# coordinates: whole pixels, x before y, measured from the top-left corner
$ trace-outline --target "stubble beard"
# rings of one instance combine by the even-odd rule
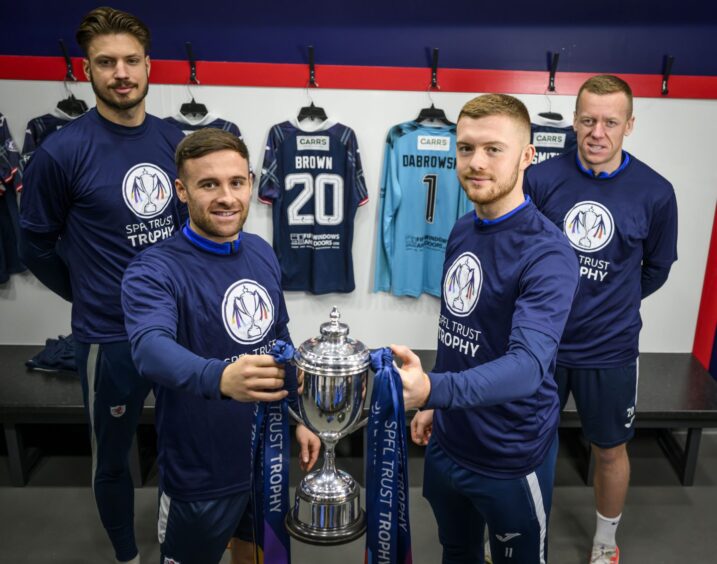
[[[147,81],[143,90],[138,98],[124,102],[118,102],[106,96],[99,88],[96,84],[91,74],[90,77],[90,81],[92,89],[96,97],[100,100],[107,106],[118,111],[126,111],[134,108],[141,104],[148,94],[149,82]]]
[[[500,200],[513,190],[517,182],[519,174],[519,168],[517,165],[510,179],[506,182],[501,182],[494,185],[494,188],[487,193],[482,193],[479,191],[466,191],[467,196],[474,204],[483,205],[488,205]]]

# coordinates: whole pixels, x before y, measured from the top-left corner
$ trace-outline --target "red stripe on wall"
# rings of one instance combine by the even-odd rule
[[[710,245],[707,262],[702,294],[698,316],[693,349],[693,354],[708,371],[717,331],[717,206],[716,206]]]
[[[431,74],[429,68],[328,65],[316,65],[316,80],[321,88],[370,90],[425,91],[430,83]],[[197,76],[203,85],[266,87],[305,87],[308,77],[308,66],[301,64],[287,64],[197,61]],[[548,73],[536,71],[474,70],[462,69],[440,69],[438,75],[441,90],[448,92],[506,92],[518,94],[544,94],[548,83]],[[35,80],[62,80],[65,74],[65,63],[61,57],[47,57],[0,55],[0,79]],[[669,79],[669,98],[717,99],[717,77],[675,75]],[[188,62],[179,60],[152,60],[151,81],[156,84],[186,84],[189,76]],[[661,97],[661,75],[620,74],[631,86],[637,97]],[[575,73],[559,72],[556,76],[557,94],[575,95],[580,85],[595,73]],[[84,80],[81,59],[73,58],[73,66],[76,78]]]

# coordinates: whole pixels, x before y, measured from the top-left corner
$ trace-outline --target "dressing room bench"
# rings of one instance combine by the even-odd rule
[[[642,353],[639,362],[639,384],[637,414],[635,422],[636,428],[657,429],[659,443],[677,473],[681,483],[686,486],[693,485],[701,437],[703,428],[717,428],[717,382],[690,353]],[[560,428],[580,428],[581,425],[572,396],[561,416]],[[586,484],[592,484],[594,461],[588,444],[583,442],[584,450],[580,457],[581,471]],[[424,369],[430,369],[435,361],[435,351],[420,351],[420,355]],[[684,441],[680,440],[687,431]],[[406,417],[410,422],[411,414]]]
[[[42,454],[38,449],[27,447],[23,438],[23,430],[32,425],[86,424],[80,381],[77,373],[63,372],[51,373],[27,370],[24,363],[43,348],[39,346],[0,345],[0,419],[7,444],[10,479],[13,486],[24,486],[34,465]],[[147,464],[140,457],[140,450],[135,437],[130,456],[130,466],[134,484],[142,484]],[[149,394],[140,422],[154,424],[154,396]]]
[[[637,428],[657,429],[659,443],[674,467],[682,484],[688,486],[693,485],[702,429],[717,427],[717,383],[690,353],[644,353],[640,358],[639,399],[635,424]],[[11,483],[15,486],[23,486],[40,454],[36,449],[26,447],[23,440],[23,429],[30,425],[86,423],[79,380],[76,374],[31,372],[25,368],[24,362],[40,350],[39,346],[0,345],[0,418],[7,445]],[[135,484],[141,484],[151,462],[140,456],[140,449],[136,439],[131,452],[131,469]],[[561,428],[580,428],[580,421],[571,400],[561,417]],[[154,420],[154,396],[149,394],[140,423],[152,424]],[[589,447],[582,462],[584,479],[591,484],[593,463]],[[435,351],[419,351],[424,367],[431,368],[435,359]]]

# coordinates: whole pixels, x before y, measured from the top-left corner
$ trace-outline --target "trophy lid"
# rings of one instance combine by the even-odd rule
[[[312,338],[305,341],[297,348],[294,359],[298,367],[309,373],[325,376],[343,376],[360,373],[367,369],[370,363],[369,349],[361,342],[348,337],[349,329],[348,325],[340,322],[340,313],[335,305],[330,314],[330,321],[322,324],[320,328],[321,336]]]

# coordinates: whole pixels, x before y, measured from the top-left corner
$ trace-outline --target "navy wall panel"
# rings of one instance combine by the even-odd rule
[[[717,76],[717,21],[714,2],[643,0],[620,1],[604,0],[598,4],[562,0],[546,1],[515,0],[507,4],[478,0],[415,0],[347,2],[335,1],[252,2],[223,0],[187,1],[168,2],[117,1],[113,6],[131,11],[146,21],[154,34],[152,56],[159,59],[184,59],[184,41],[192,41],[199,60],[282,63],[306,63],[306,44],[315,45],[317,64],[420,67],[430,65],[430,47],[441,48],[440,66],[448,68],[522,70],[545,70],[549,51],[561,53],[560,71],[660,74],[665,53],[676,57],[673,74]],[[81,55],[74,41],[74,31],[83,14],[99,3],[83,0],[65,3],[44,1],[7,3],[3,10],[4,30],[0,37],[0,55],[59,55],[57,39],[63,37],[73,56]]]

